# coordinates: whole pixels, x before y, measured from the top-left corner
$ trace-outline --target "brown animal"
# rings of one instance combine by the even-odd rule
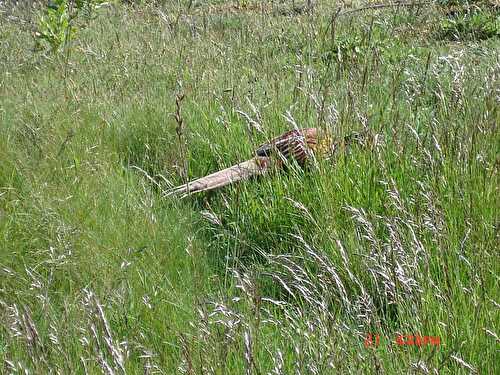
[[[241,180],[245,180],[253,176],[263,175],[273,167],[282,168],[289,160],[294,160],[301,166],[305,166],[308,161],[316,156],[327,157],[331,156],[339,147],[346,146],[355,141],[359,140],[359,133],[354,133],[346,137],[340,141],[334,139],[334,137],[328,132],[318,128],[295,129],[284,133],[262,145],[255,151],[256,157],[228,168],[198,179],[172,189],[165,195],[180,195],[184,197],[191,194],[216,189]]]

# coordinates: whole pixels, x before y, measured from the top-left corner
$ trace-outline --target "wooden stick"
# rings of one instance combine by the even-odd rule
[[[376,4],[368,6],[344,11],[339,13],[338,16],[341,16],[348,15],[360,12],[367,10],[387,8],[392,7],[396,7],[400,6],[405,7],[411,7],[424,5],[428,5],[433,3],[433,1],[424,1],[420,2],[400,2],[386,3]]]

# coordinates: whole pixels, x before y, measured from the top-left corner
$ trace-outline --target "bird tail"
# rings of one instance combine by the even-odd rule
[[[271,166],[271,159],[268,157],[260,157],[258,156],[249,160],[230,167],[201,178],[192,181],[174,188],[167,192],[165,196],[177,195],[183,197],[185,197],[195,193],[217,189],[238,181],[247,179],[253,176],[261,175],[268,171]]]

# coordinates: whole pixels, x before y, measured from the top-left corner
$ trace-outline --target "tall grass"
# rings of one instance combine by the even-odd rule
[[[500,75],[498,38],[449,42],[438,37],[442,14],[432,7],[383,9],[344,14],[327,2],[318,2],[310,9],[288,3],[203,1],[156,4],[113,4],[100,8],[67,47],[71,54],[34,50],[37,12],[0,5],[0,323],[0,356],[4,372],[115,373],[399,373],[496,373],[498,369],[498,308],[498,171]],[[338,154],[334,160],[319,160],[303,170],[298,168],[184,200],[163,197],[163,191],[187,177],[195,178],[253,156],[254,147],[294,125],[328,127],[341,137],[355,130],[368,134],[366,145]],[[441,345],[397,345],[397,335],[439,336]],[[369,333],[381,336],[380,346],[364,345]],[[176,98],[181,96],[182,135],[176,117]]]

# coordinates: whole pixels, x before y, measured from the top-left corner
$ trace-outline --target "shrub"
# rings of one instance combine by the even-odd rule
[[[34,33],[35,38],[36,48],[41,49],[48,46],[53,53],[60,51],[63,47],[67,45],[75,35],[78,29],[75,21],[80,15],[88,19],[91,18],[95,10],[106,4],[103,0],[51,0],[43,10],[38,21],[38,30]]]

